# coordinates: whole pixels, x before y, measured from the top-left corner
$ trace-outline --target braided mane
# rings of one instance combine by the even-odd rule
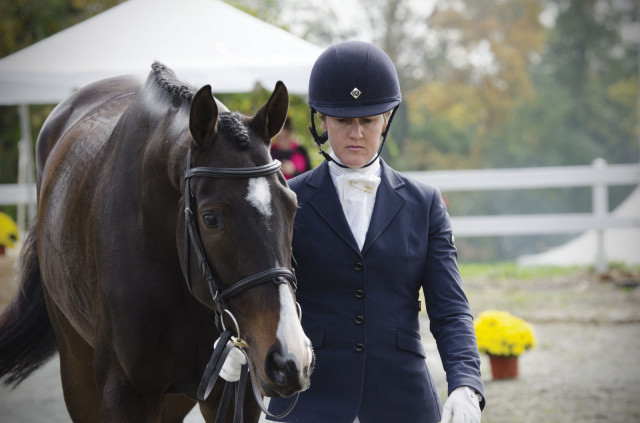
[[[156,61],[152,64],[152,68],[156,84],[164,91],[174,98],[186,100],[190,102],[193,98],[197,90],[180,82],[172,70],[161,63]],[[235,112],[221,112],[218,117],[218,130],[231,138],[236,140],[237,144],[240,148],[246,148],[250,143],[250,136],[247,128],[242,121],[242,116]]]
[[[152,69],[154,73],[156,83],[165,91],[173,96],[176,96],[182,99],[191,100],[195,94],[195,88],[185,85],[179,81],[173,71],[161,63],[156,61],[152,65]]]

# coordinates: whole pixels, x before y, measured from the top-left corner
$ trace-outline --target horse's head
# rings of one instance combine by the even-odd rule
[[[295,194],[290,190],[269,153],[270,140],[282,129],[288,110],[288,94],[285,85],[279,81],[270,98],[253,117],[220,111],[209,86],[202,87],[192,99],[189,127],[193,139],[185,184],[186,215],[192,230],[185,233],[186,244],[179,246],[185,253],[182,264],[193,295],[201,302],[219,313],[226,328],[230,328],[248,344],[246,349],[253,374],[257,378],[264,393],[269,396],[289,396],[308,387],[313,364],[313,354],[310,342],[302,330],[295,300],[295,284],[291,274],[292,258],[291,246],[294,217],[297,205]],[[180,233],[179,241],[184,242]]]

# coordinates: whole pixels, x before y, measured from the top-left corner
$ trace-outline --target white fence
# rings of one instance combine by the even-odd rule
[[[572,233],[593,230],[598,230],[598,256],[596,266],[599,272],[606,272],[607,266],[604,251],[604,230],[608,228],[633,227],[640,227],[640,213],[635,217],[616,217],[608,212],[608,187],[614,185],[640,185],[640,164],[609,165],[602,159],[596,159],[591,166],[578,166],[502,169],[404,172],[406,175],[438,188],[443,192],[576,187],[592,187],[592,213],[574,213],[519,215],[469,216],[452,216],[452,223],[456,236],[494,236]],[[34,186],[0,185],[0,205],[9,204],[35,204],[35,190]]]
[[[457,237],[472,236],[496,236],[570,233],[597,230],[597,270],[603,273],[607,271],[607,264],[604,252],[604,230],[609,228],[632,227],[640,227],[640,210],[637,217],[616,217],[608,212],[608,185],[640,185],[640,164],[609,165],[602,159],[596,159],[591,166],[577,166],[503,169],[407,172],[405,174],[430,185],[437,187],[444,192],[577,187],[592,187],[592,213],[537,214],[478,216],[452,216],[452,226]]]

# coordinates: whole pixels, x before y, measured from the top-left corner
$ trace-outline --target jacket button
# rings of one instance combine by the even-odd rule
[[[354,322],[359,325],[363,324],[365,320],[365,319],[363,315],[356,315],[354,319]]]
[[[365,346],[364,343],[360,342],[359,342],[354,345],[354,348],[356,352],[360,352],[364,351]]]
[[[354,295],[355,297],[360,299],[364,297],[365,293],[365,291],[361,289],[357,289],[354,293]]]
[[[358,261],[358,262],[355,263],[353,268],[357,271],[361,271],[362,270],[364,266],[363,262]]]

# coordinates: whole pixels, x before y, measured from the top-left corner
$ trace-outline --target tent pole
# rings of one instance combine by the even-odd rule
[[[18,184],[26,193],[30,193],[30,188],[34,182],[34,173],[31,128],[29,106],[25,104],[18,105],[20,121],[21,134],[21,138],[19,142],[19,159]],[[27,195],[27,203],[18,203],[17,223],[20,233],[25,235],[29,222],[35,217],[36,209],[35,200],[31,198],[31,195]]]

